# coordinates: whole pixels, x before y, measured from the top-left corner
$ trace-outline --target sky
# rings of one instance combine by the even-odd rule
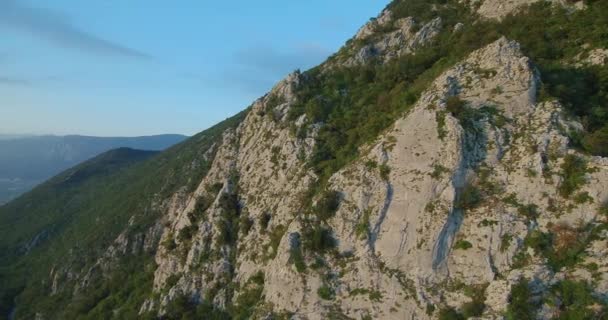
[[[309,0],[305,1],[267,0],[252,1],[166,0],[0,0],[0,130],[0,134],[76,134],[106,136],[134,136],[169,133],[192,135],[244,109],[289,73],[297,69],[305,70],[322,62],[341,47],[363,24],[376,15],[388,4],[389,0]]]

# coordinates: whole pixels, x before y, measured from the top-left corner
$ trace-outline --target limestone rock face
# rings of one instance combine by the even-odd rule
[[[578,126],[565,120],[561,105],[554,101],[538,102],[535,96],[541,81],[530,60],[522,54],[517,43],[503,38],[473,53],[466,59],[438,77],[413,108],[375,142],[364,147],[363,156],[332,176],[329,181],[331,189],[339,192],[341,199],[336,215],[329,222],[340,254],[325,261],[325,269],[340,276],[331,281],[335,300],[324,300],[317,293],[327,282],[319,272],[299,273],[293,263],[291,253],[299,245],[307,227],[297,216],[301,197],[316,179],[304,164],[314,145],[315,126],[303,137],[296,138],[285,125],[287,111],[298,101],[293,92],[304,79],[296,72],[255,103],[245,121],[234,131],[226,131],[210,171],[195,193],[181,204],[171,206],[162,242],[174,241],[177,249],[168,250],[161,246],[156,256],[155,287],[161,299],[147,301],[141,311],[156,310],[162,315],[164,305],[180,293],[201,300],[211,292],[222,292],[227,277],[241,287],[259,270],[265,274],[263,308],[293,313],[295,319],[325,319],[334,311],[353,318],[368,316],[385,319],[430,319],[437,315],[426,311],[428,305],[461,307],[472,299],[455,289],[455,285],[485,288],[485,319],[499,319],[508,305],[511,286],[522,278],[532,279],[539,291],[566,277],[588,279],[590,275],[577,268],[561,273],[552,273],[538,256],[523,268],[514,268],[516,254],[522,247],[524,239],[535,230],[555,230],[555,225],[591,222],[596,218],[597,204],[608,197],[608,164],[603,158],[585,158],[593,169],[586,177],[588,182],[581,190],[597,201],[575,204],[559,195],[560,176],[557,171],[567,155],[577,155],[568,147],[567,128]],[[226,211],[226,199],[237,195],[242,221],[251,221],[250,229],[232,246],[222,245],[220,226]],[[483,200],[473,208],[463,208],[461,201],[472,186],[484,186]],[[588,260],[606,269],[605,242],[604,237],[593,244]],[[448,105],[456,97],[471,109],[470,119],[456,117]],[[203,201],[208,202],[205,219],[194,222],[189,217]],[[532,205],[538,212],[537,224],[532,226],[520,211]],[[177,235],[193,223],[199,224],[191,240],[183,241]],[[369,162],[391,168],[388,176],[369,168]],[[608,294],[608,278],[599,279],[598,294]],[[566,214],[555,216],[553,207],[570,207]],[[214,303],[220,307],[227,302],[217,297]],[[384,39],[388,49],[395,38]],[[365,220],[365,231],[356,231]]]
[[[579,9],[584,7],[583,1],[552,0],[477,0],[472,3],[473,7],[477,7],[479,14],[487,18],[494,19],[500,19],[515,11],[523,6],[535,3],[535,2],[546,1],[561,5],[567,5]]]
[[[442,27],[442,22],[439,17],[427,23],[423,24],[418,23],[411,17],[399,19],[395,21],[391,19],[390,11],[385,11],[378,19],[370,22],[359,31],[354,40],[369,43],[358,49],[354,56],[346,61],[344,65],[349,66],[360,65],[369,63],[371,59],[381,59],[386,62],[396,57],[412,53],[417,49],[433,40],[440,31]],[[374,36],[378,34],[377,30],[382,28],[393,30],[378,37]]]

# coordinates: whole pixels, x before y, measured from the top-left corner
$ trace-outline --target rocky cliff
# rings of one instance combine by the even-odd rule
[[[574,144],[575,133],[591,129],[552,88],[543,74],[544,65],[527,54],[530,44],[522,45],[511,25],[540,12],[569,12],[573,15],[596,13],[602,5],[579,6],[580,12],[555,4],[526,6],[533,1],[424,2],[403,0],[392,3],[378,18],[371,21],[338,53],[312,71],[292,73],[251,106],[237,124],[219,132],[214,140],[199,146],[194,159],[204,159],[205,169],[192,182],[192,188],[178,188],[145,204],[157,213],[141,228],[135,215],[94,261],[69,266],[55,260],[47,278],[52,296],[68,293],[67,304],[91,293],[132,257],[154,257],[134,270],[148,275],[139,301],[126,294],[124,301],[136,301],[138,318],[345,319],[491,319],[564,318],[599,319],[606,316],[608,291],[608,204],[608,160]],[[606,67],[596,56],[607,49],[591,45],[559,57],[558,62],[573,69]],[[83,315],[102,314],[104,308],[121,317],[120,296],[110,289],[88,305]],[[354,109],[366,110],[346,132],[341,129]],[[61,313],[36,311],[38,318],[56,317]],[[354,127],[365,127],[363,134]]]

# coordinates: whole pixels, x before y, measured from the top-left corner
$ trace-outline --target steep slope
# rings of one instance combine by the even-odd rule
[[[123,138],[111,138],[80,136],[33,136],[0,138],[0,194],[0,205],[30,190],[36,185],[61,172],[101,153],[115,148],[124,147],[142,150],[161,151],[188,138],[181,135],[160,135],[156,136]]]
[[[70,270],[74,275],[83,273],[105,254],[106,249],[121,232],[138,237],[141,242],[139,248],[134,248],[132,253],[141,256],[144,250],[154,251],[157,244],[155,228],[164,206],[168,205],[168,195],[178,197],[181,192],[189,192],[196,181],[207,172],[209,159],[214,155],[218,137],[226,130],[235,126],[242,119],[242,114],[225,121],[162,153],[144,161],[156,153],[121,149],[103,154],[55,177],[23,196],[0,208],[0,246],[2,255],[0,261],[0,281],[1,304],[3,315],[11,308],[15,296],[18,292],[23,302],[19,303],[27,318],[38,308],[49,309],[53,312],[72,311],[53,307],[57,303],[69,303],[72,299],[72,292],[52,293],[48,301],[38,298],[56,290],[52,283],[43,279],[62,270]],[[132,272],[145,264],[145,260],[132,259],[130,265],[126,266],[119,263],[115,267],[123,272]],[[87,300],[82,296],[74,308],[82,308]],[[138,284],[145,288],[145,279],[138,279]],[[56,282],[69,280],[72,274],[65,279],[56,278]]]
[[[38,266],[39,271],[17,296],[17,318],[45,318],[282,319],[457,319],[479,317],[486,319],[571,319],[601,319],[607,313],[608,162],[601,137],[607,125],[608,69],[601,60],[584,58],[607,48],[608,8],[604,1],[590,1],[581,11],[548,3],[517,2],[498,20],[480,11],[485,1],[473,6],[459,1],[395,0],[328,61],[310,71],[292,73],[229,125],[217,127],[202,145],[194,138],[174,149],[113,177],[126,183],[111,187],[114,193],[76,206],[77,214],[104,202],[105,210],[90,214],[113,223],[94,225],[108,236],[83,242],[80,234],[70,238],[77,246],[68,245]],[[19,273],[51,250],[56,242],[52,241],[18,260],[9,270]],[[204,158],[204,170],[176,169]],[[121,205],[122,199],[137,199],[137,210]],[[180,162],[169,171],[158,164]],[[76,249],[96,250],[82,257]],[[93,184],[94,191],[108,181]],[[161,188],[158,180],[172,187]]]

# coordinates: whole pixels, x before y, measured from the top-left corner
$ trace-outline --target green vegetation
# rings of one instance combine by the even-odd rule
[[[529,283],[526,279],[522,278],[518,283],[513,285],[511,289],[509,304],[507,308],[506,317],[509,320],[533,320],[537,318],[535,316],[536,312],[536,307],[532,301],[532,293],[529,286]]]
[[[321,298],[325,300],[333,300],[335,296],[335,292],[332,288],[325,284],[318,288],[317,293],[319,296]]]
[[[454,308],[448,307],[449,308],[440,309],[438,319],[441,320],[465,320],[464,316],[461,314],[456,310]]]
[[[473,247],[473,246],[469,241],[465,240],[458,240],[454,245],[454,249],[457,250],[467,250]]]
[[[517,208],[517,213],[521,216],[529,220],[536,220],[539,215],[538,209],[540,208],[535,204],[529,204],[525,205],[520,203],[515,193],[511,193],[502,199],[504,203],[516,208]]]
[[[235,245],[238,239],[239,221],[241,210],[238,198],[236,194],[229,194],[223,193],[219,199],[219,207],[222,209],[219,224],[219,234],[218,243],[221,245]]]
[[[166,307],[166,313],[165,318],[169,320],[190,320],[199,319],[222,320],[231,318],[231,314],[227,312],[214,307],[211,302],[205,301],[198,303],[187,296],[182,294],[172,299]],[[148,319],[156,319],[156,315],[148,315]]]
[[[332,190],[325,190],[321,195],[314,209],[318,218],[322,220],[326,220],[334,217],[337,210],[339,208],[341,197],[339,192]]]
[[[471,285],[467,285],[459,281],[448,282],[447,285],[446,290],[453,292],[458,291],[462,293],[471,299],[471,301],[464,303],[459,310],[457,310],[451,307],[445,307],[439,310],[439,319],[460,319],[462,320],[481,316],[486,308],[485,302],[486,298],[486,292],[487,284]],[[428,304],[427,307],[427,314],[429,314],[428,309]]]
[[[571,267],[582,261],[585,253],[585,249],[593,239],[592,235],[602,228],[602,225],[597,226],[590,224],[585,227],[573,227],[563,224],[551,226],[549,232],[545,233],[537,230],[530,233],[524,240],[524,248],[532,248],[538,254],[547,259],[547,263],[554,271],[558,271],[565,267]],[[524,256],[518,257],[524,262],[528,258]],[[519,254],[526,255],[523,252]]]
[[[538,212],[538,206],[535,204],[529,204],[527,205],[519,205],[518,208],[518,214],[530,220],[534,220],[538,218],[539,213]]]
[[[477,285],[466,287],[464,293],[473,300],[464,304],[461,308],[461,312],[465,319],[468,319],[472,317],[478,317],[482,315],[486,307],[485,303],[486,297],[486,291],[487,285]]]
[[[589,284],[579,281],[574,281],[566,279],[559,282],[552,286],[548,294],[543,297],[543,302],[558,309],[555,319],[600,319],[603,314],[607,311],[606,303],[595,297]],[[536,319],[536,313],[540,306],[536,303],[532,296],[529,283],[526,279],[522,279],[520,282],[512,286],[510,300],[506,315],[507,320],[528,320]],[[595,309],[590,307],[595,305]]]
[[[608,66],[577,67],[563,61],[572,61],[584,45],[590,48],[608,48],[608,1],[585,1],[589,9],[572,11],[544,2],[537,3],[500,21],[475,21],[477,17],[465,6],[454,0],[409,0],[393,2],[390,6],[396,19],[413,15],[419,24],[441,16],[443,28],[436,40],[422,48],[414,55],[405,55],[388,63],[378,60],[365,65],[348,67],[336,65],[329,73],[316,68],[306,72],[304,79],[295,92],[299,102],[287,114],[290,121],[306,113],[308,122],[297,136],[301,137],[313,123],[325,123],[319,131],[309,165],[321,178],[311,197],[325,189],[330,176],[360,155],[360,147],[374,140],[391,124],[412,107],[420,95],[437,76],[475,50],[488,44],[503,35],[520,43],[524,54],[530,57],[540,71],[543,86],[539,91],[540,99],[557,99],[564,104],[570,114],[581,119],[585,130],[572,136],[574,145],[592,154],[607,156],[608,149]],[[127,225],[127,238],[142,234],[156,221],[160,213],[159,206],[178,190],[189,192],[194,190],[211,165],[204,154],[218,141],[225,130],[239,124],[247,111],[240,114],[148,160],[132,158],[114,162],[107,158],[100,157],[67,171],[13,202],[0,208],[0,312],[6,314],[16,296],[18,304],[17,318],[34,318],[36,312],[41,311],[49,318],[134,318],[136,309],[150,291],[150,273],[142,272],[153,253],[146,253],[141,257],[116,262],[117,269],[111,272],[111,282],[93,278],[89,288],[77,300],[65,289],[52,296],[46,283],[50,269],[59,261],[79,272],[90,267]],[[572,266],[581,261],[585,248],[595,231],[586,229],[554,229],[552,234],[533,232],[524,243],[546,257],[553,269]],[[222,195],[221,243],[233,246],[239,233],[246,233],[251,227],[249,220],[241,217],[236,195]],[[563,197],[581,201],[585,198],[577,192],[585,184],[586,162],[575,156],[567,156],[561,169],[562,182],[558,190]],[[438,112],[439,136],[444,138],[447,112],[456,117],[464,128],[483,117],[494,114],[492,109],[472,110],[458,97],[448,99],[446,113]],[[302,253],[325,254],[336,246],[331,229],[319,222],[309,222],[310,226],[303,235]],[[207,302],[196,305],[187,297],[178,297],[168,307],[168,319],[202,316],[213,319],[232,316],[214,308]],[[531,319],[534,314],[527,281],[513,287],[508,319]],[[565,283],[554,289],[554,295],[564,302],[564,315],[574,315],[567,310],[580,310],[578,315],[586,315],[574,301],[591,301],[579,285]],[[477,207],[488,190],[481,185],[464,188],[456,206],[465,210]],[[192,226],[176,235],[181,242],[191,240],[211,201],[205,198],[190,216]],[[390,24],[376,35],[362,41],[350,41],[348,46],[330,60],[335,62],[395,28]],[[259,288],[254,287],[238,304],[245,313],[236,312],[244,317],[249,314]],[[321,218],[327,219],[335,214],[335,203],[330,197],[318,207]],[[285,226],[275,226],[269,233],[274,254],[286,230]],[[517,204],[519,213],[533,220],[538,214],[538,207]],[[453,310],[440,310],[441,319],[459,319],[462,315]],[[40,235],[42,240],[24,256],[22,246]],[[356,230],[361,236],[369,228],[369,219],[363,218]],[[267,97],[266,107],[272,108],[282,103],[280,97]],[[271,217],[268,213],[259,222],[262,230],[267,230]],[[382,179],[388,179],[391,169],[378,164]],[[332,298],[334,292],[326,286],[318,295]],[[472,304],[468,313],[479,313],[480,307]],[[212,185],[210,195],[215,196],[221,187]],[[463,23],[464,27],[454,34],[455,23]],[[484,75],[491,76],[493,70],[480,70]],[[171,240],[167,248],[176,248],[177,244]],[[599,212],[608,211],[603,204]]]
[[[265,276],[263,272],[259,271],[250,278],[245,285],[245,288],[239,293],[233,306],[229,308],[231,317],[233,319],[240,319],[242,320],[251,319],[255,308],[262,299],[263,297],[263,293]]]
[[[191,223],[192,224],[196,224],[200,221],[206,219],[205,214],[207,210],[211,205],[213,203],[213,199],[206,197],[199,197],[196,202],[196,204],[194,210],[188,213],[188,217]],[[215,196],[218,193],[216,192],[212,194]]]
[[[379,170],[380,176],[383,180],[388,181],[389,179],[391,170],[389,166],[385,164],[383,164],[379,166]]]
[[[500,249],[499,247],[500,252],[505,252],[510,246],[512,242],[513,238],[514,237],[510,234],[504,234],[501,238],[501,242]]]
[[[467,111],[467,107],[466,102],[461,99],[460,97],[456,96],[450,96],[446,101],[446,110],[451,113],[452,116],[458,119],[464,118],[463,116]]]
[[[202,155],[212,146],[226,129],[236,126],[244,117],[244,112],[157,155],[124,149],[108,152],[71,169],[46,182],[20,198],[0,208],[0,297],[9,304],[2,303],[2,308],[10,307],[15,296],[18,303],[16,318],[34,318],[35,312],[42,312],[50,318],[76,318],[91,314],[102,314],[92,310],[107,310],[133,303],[125,311],[140,308],[136,304],[141,303],[151,289],[145,282],[141,271],[153,253],[147,253],[133,262],[128,256],[112,264],[117,270],[110,270],[121,285],[109,285],[106,278],[93,277],[89,286],[98,290],[81,292],[84,304],[72,299],[70,290],[61,290],[52,297],[46,284],[52,266],[61,261],[62,266],[72,266],[76,272],[85,270],[94,263],[121,232],[127,230],[126,235],[129,239],[147,230],[157,219],[160,212],[153,204],[165,200],[180,188],[189,192],[194,190],[211,165]],[[20,248],[38,235],[45,235],[25,256]],[[121,288],[131,288],[137,301],[128,299]],[[137,283],[128,286],[127,276]],[[63,282],[66,288],[72,287],[68,279]]]
[[[269,223],[272,217],[269,213],[266,212],[262,214],[259,221],[261,230],[264,231],[268,228]]]
[[[449,169],[445,167],[438,164],[434,164],[433,167],[433,171],[430,173],[429,174],[432,178],[436,179],[440,179],[445,173],[449,173],[450,171]]]
[[[285,233],[287,229],[284,225],[279,225],[274,227],[271,231],[269,236],[270,240],[269,246],[272,248],[272,252],[269,257],[266,258],[272,259],[276,256],[279,244]]]
[[[179,233],[178,234],[178,240],[182,242],[191,240],[194,235],[198,230],[198,225],[190,225],[181,229]]]
[[[586,134],[582,140],[582,142],[584,149],[589,151],[591,154],[598,155],[604,157],[608,157],[608,125],[604,125],[604,127],[593,132]]]
[[[422,49],[415,55],[406,55],[387,63],[376,61],[368,65],[334,68],[331,73],[323,72],[318,67],[305,73],[307,79],[298,92],[298,104],[290,110],[289,120],[295,119],[305,113],[310,123],[321,122],[325,124],[320,130],[311,160],[310,165],[321,177],[321,181],[325,181],[330,175],[357,157],[361,145],[372,141],[399,116],[413,105],[422,91],[443,71],[461,59],[473,50],[497,38],[497,34],[484,34],[464,32],[453,34],[449,28],[459,22],[466,22],[473,18],[467,7],[452,1],[441,1],[442,5],[434,10],[433,1],[413,0],[406,3],[398,2],[390,5],[400,9],[395,18],[403,14],[415,12],[425,15],[442,16],[445,28],[437,41]],[[356,50],[364,43],[350,43],[343,51]],[[335,61],[341,57],[342,53],[329,59]],[[386,178],[388,172],[381,174]]]
[[[500,24],[499,29],[510,38],[520,42],[524,51],[539,67],[544,85],[541,91],[541,98],[548,95],[559,99],[573,115],[580,117],[585,128],[583,138],[585,150],[597,155],[606,154],[606,140],[600,140],[608,123],[608,65],[579,68],[562,63],[565,59],[573,59],[581,50],[581,45],[588,45],[592,48],[607,48],[606,37],[608,4],[604,1],[587,1],[588,9],[571,12],[567,9],[541,2],[532,5],[522,14],[508,17]]]
[[[561,166],[562,170],[560,174],[563,180],[559,186],[558,190],[561,196],[565,198],[569,198],[572,195],[586,183],[586,180],[585,176],[588,171],[587,164],[585,160],[575,155],[570,155],[565,156],[563,164]]]
[[[370,217],[371,211],[370,209],[366,209],[362,214],[360,219],[356,226],[355,232],[358,238],[361,239],[365,239],[368,237],[370,225]]]
[[[289,257],[290,262],[294,264],[296,268],[297,271],[301,273],[305,271],[306,269],[306,265],[301,246],[299,234],[298,235],[297,240],[295,244],[292,244],[292,246],[290,249],[290,259]]]
[[[334,238],[330,229],[326,227],[320,226],[315,226],[304,231],[303,238],[303,245],[305,249],[317,253],[324,253],[332,249],[336,246],[336,241]]]
[[[562,280],[552,287],[548,296],[544,300],[551,305],[557,306],[559,310],[559,316],[555,319],[599,319],[601,314],[605,315],[608,310],[607,305],[599,299],[593,296],[593,292],[588,283],[569,280]],[[599,310],[590,308],[593,305],[599,306]]]
[[[608,217],[608,201],[604,201],[600,206],[598,210],[598,214],[602,215],[606,217]]]
[[[370,301],[375,301],[377,302],[382,300],[382,293],[378,291],[365,288],[356,288],[352,290],[349,293],[350,296],[364,295],[368,295]]]
[[[480,205],[483,199],[481,190],[469,182],[462,190],[459,196],[454,205],[456,209],[469,210],[473,209]]]

